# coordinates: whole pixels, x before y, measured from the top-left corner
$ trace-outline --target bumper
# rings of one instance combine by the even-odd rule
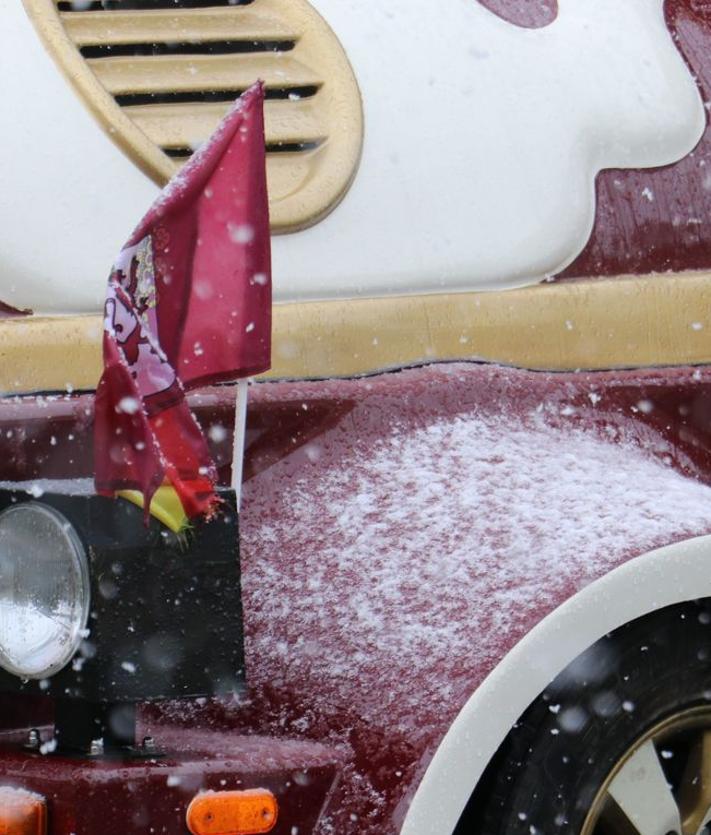
[[[51,754],[29,753],[16,746],[0,747],[0,785],[26,790],[43,796],[47,802],[48,835],[128,835],[132,833],[164,833],[168,835],[186,835],[186,809],[199,792],[268,788],[277,799],[280,813],[272,835],[308,835],[314,831],[327,797],[339,773],[341,764],[337,753],[320,744],[254,736],[180,729],[156,734],[156,743],[163,756],[142,759],[72,758]]]

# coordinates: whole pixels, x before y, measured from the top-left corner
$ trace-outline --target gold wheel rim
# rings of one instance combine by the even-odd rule
[[[675,832],[679,835],[700,835],[711,821],[711,706],[699,706],[681,711],[659,722],[636,740],[613,767],[594,799],[581,830],[581,835],[663,835]],[[660,780],[666,773],[662,766],[664,758],[681,757],[675,765],[678,776],[672,783],[662,787]],[[678,818],[671,822],[674,810],[672,804],[676,807]],[[660,770],[656,775],[657,762]]]

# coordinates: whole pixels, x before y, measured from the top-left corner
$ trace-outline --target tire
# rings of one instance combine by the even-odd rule
[[[679,824],[661,821],[674,804],[689,813],[691,794],[699,795],[701,753],[711,758],[711,601],[703,600],[667,608],[628,624],[596,643],[565,670],[525,712],[494,758],[461,820],[455,835],[598,835],[658,831],[659,835],[683,829]],[[709,798],[696,798],[697,827],[708,803],[711,818],[711,786],[707,786]],[[644,757],[650,765],[645,773],[636,768]],[[645,815],[658,823],[639,824]],[[641,778],[642,789],[631,784]]]

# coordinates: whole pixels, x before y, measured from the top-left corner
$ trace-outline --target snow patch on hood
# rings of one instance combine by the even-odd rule
[[[252,683],[258,687],[282,684],[312,703],[315,699],[349,706],[370,725],[416,729],[431,725],[433,715],[449,720],[471,690],[478,671],[500,657],[503,635],[531,627],[548,600],[551,606],[629,557],[676,539],[708,531],[711,526],[711,489],[676,472],[629,441],[614,445],[587,429],[548,426],[544,418],[470,414],[400,431],[344,458],[330,458],[328,451],[295,479],[275,480],[282,492],[278,513],[260,512],[258,497],[252,496],[245,541],[244,592],[248,631],[247,660]]]

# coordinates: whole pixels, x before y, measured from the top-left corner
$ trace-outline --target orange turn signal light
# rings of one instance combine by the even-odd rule
[[[278,813],[278,804],[273,794],[268,789],[250,789],[252,790],[211,792],[198,795],[191,802],[187,812],[187,827],[193,835],[259,835],[270,832],[276,824]]]
[[[45,801],[32,793],[16,789],[0,787],[0,835],[46,835],[47,829],[47,813]]]

